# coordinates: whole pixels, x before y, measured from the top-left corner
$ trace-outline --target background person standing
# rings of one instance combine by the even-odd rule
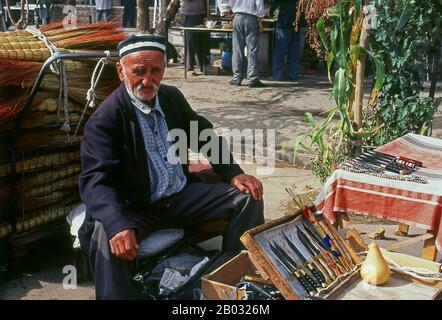
[[[123,27],[128,28],[135,28],[136,26],[136,0],[122,0],[122,3],[124,7],[123,18]]]
[[[205,62],[206,46],[207,48],[209,39],[208,34],[201,33],[189,32],[186,38],[187,56],[185,57],[185,61],[189,76],[197,76],[195,69],[197,62],[200,67],[200,71],[203,72],[203,66]],[[201,26],[204,24],[204,20],[206,13],[206,0],[181,0],[181,13],[183,16],[183,21],[184,27],[192,27]]]
[[[296,14],[297,2],[296,0],[271,0],[271,6],[268,14],[272,17],[279,6],[279,11],[275,33],[275,47],[273,61],[272,75],[271,80],[279,81],[284,79],[284,73],[285,61],[287,58],[287,73],[288,79],[293,81],[298,79],[299,73],[300,47],[300,32],[295,31],[294,23]]]
[[[232,59],[233,77],[228,84],[239,86],[244,78],[243,68],[245,57],[244,49],[247,45],[248,56],[247,77],[249,80],[249,87],[262,87],[266,86],[259,80],[259,67],[258,63],[259,41],[259,33],[263,31],[262,19],[265,15],[264,0],[218,0],[218,6],[222,15],[229,16],[232,11],[234,15],[233,24],[233,55]]]
[[[108,22],[110,13],[112,6],[111,0],[96,0],[96,22],[98,22],[102,20],[105,22]]]

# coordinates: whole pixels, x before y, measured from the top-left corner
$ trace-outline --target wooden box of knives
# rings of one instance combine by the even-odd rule
[[[393,273],[388,286],[378,287],[365,284],[360,275],[360,268],[362,261],[358,255],[327,220],[320,215],[314,214],[307,206],[304,211],[293,215],[289,215],[257,227],[246,232],[240,239],[249,251],[259,271],[267,274],[275,286],[286,300],[311,299],[402,299],[432,299],[440,293],[440,286],[429,285],[398,274]]]

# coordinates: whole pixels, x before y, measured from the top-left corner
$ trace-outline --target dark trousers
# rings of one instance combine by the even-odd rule
[[[201,73],[203,70],[203,66],[206,60],[205,56],[209,43],[209,36],[203,33],[189,32],[188,31],[186,39],[187,55],[185,58],[185,62],[188,70],[194,70],[197,63],[200,67]],[[184,16],[184,27],[193,27],[203,25],[204,21],[204,13],[199,15],[188,15]]]
[[[296,32],[291,28],[281,28],[277,27],[275,34],[275,46],[273,62],[273,66],[272,75],[275,80],[282,80],[284,77],[284,63],[287,58],[287,73],[290,80],[298,80],[300,54],[301,56],[300,47],[300,32]]]
[[[236,189],[225,183],[210,184],[202,183],[194,183],[188,185],[180,192],[161,202],[161,207],[147,212],[130,213],[130,217],[134,220],[137,226],[137,241],[139,242],[155,230],[169,228],[183,228],[194,227],[211,221],[223,219],[228,222],[227,230],[223,237],[223,250],[235,254],[239,252],[243,247],[240,241],[240,236],[246,231],[264,222],[263,203],[255,201],[251,195],[243,194]],[[126,299],[131,298],[133,291],[130,280],[132,273],[133,263],[116,258],[111,253],[108,238],[101,222],[96,221],[89,252],[89,261],[95,282],[96,294],[96,299]]]
[[[123,19],[123,27],[128,28],[135,28],[136,26],[135,21],[136,23],[136,0],[125,0],[127,1],[123,2],[124,6]]]

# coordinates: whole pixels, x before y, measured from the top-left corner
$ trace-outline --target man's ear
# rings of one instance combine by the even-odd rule
[[[117,70],[120,81],[122,81],[123,83],[124,80],[123,67],[120,62],[117,62],[116,65]]]

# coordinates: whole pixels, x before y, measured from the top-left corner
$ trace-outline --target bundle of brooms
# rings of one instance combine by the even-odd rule
[[[47,72],[30,107],[23,109],[34,81],[46,60],[51,56],[51,49],[63,53],[75,53],[92,52],[108,50],[115,51],[118,43],[127,35],[113,23],[101,23],[81,25],[67,30],[60,21],[34,30],[20,30],[12,32],[0,32],[0,202],[9,203],[15,220],[10,222],[11,213],[0,212],[0,238],[14,232],[18,233],[28,231],[63,217],[80,201],[78,191],[77,181],[80,170],[79,157],[79,148],[82,135],[82,128],[94,109],[85,107],[87,94],[97,59],[63,60],[68,91],[66,95],[60,93],[60,72]],[[95,107],[99,105],[120,83],[115,68],[115,60],[111,60],[105,67],[95,90]],[[77,135],[73,134],[78,124]],[[42,39],[50,43],[49,48]],[[83,111],[84,119],[79,123]],[[66,123],[70,124],[66,131]]]

